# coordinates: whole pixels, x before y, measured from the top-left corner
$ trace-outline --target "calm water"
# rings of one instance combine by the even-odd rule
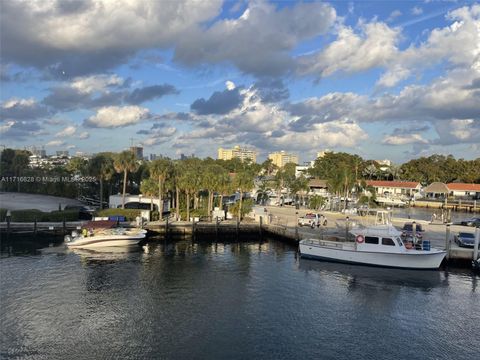
[[[441,209],[421,208],[408,207],[404,208],[393,208],[393,217],[408,218],[409,216],[413,219],[425,220],[430,221],[433,213],[436,213],[439,220],[441,213]],[[470,218],[476,216],[480,215],[477,213],[470,213],[462,211],[454,212],[456,211],[451,211],[451,216],[452,222],[458,222],[464,219]]]
[[[480,319],[480,278],[467,270],[418,272],[360,267],[298,259],[295,248],[279,242],[218,244],[185,242],[153,244],[127,252],[107,252],[68,251],[63,246],[46,248],[34,254],[24,248],[4,249],[0,260],[1,280],[1,358],[44,359],[101,359],[108,358],[139,359],[143,358],[186,359],[470,359],[478,358]]]

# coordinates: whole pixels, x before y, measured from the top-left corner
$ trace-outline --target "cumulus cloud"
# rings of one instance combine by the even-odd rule
[[[130,94],[126,97],[125,101],[130,104],[134,104],[137,105],[147,101],[162,97],[163,96],[171,94],[178,94],[179,92],[173,85],[167,84],[159,85],[148,86],[141,88],[136,89]]]
[[[243,72],[261,76],[274,76],[284,74],[293,68],[294,60],[289,53],[302,41],[326,33],[332,26],[336,19],[336,12],[330,5],[319,3],[301,3],[276,9],[275,5],[261,1],[249,3],[248,8],[237,18],[219,20],[212,24],[207,30],[179,38],[175,52],[174,60],[186,65],[211,64],[228,62],[233,64]]]
[[[64,141],[60,140],[53,140],[49,142],[44,146],[51,147],[57,147],[64,146],[67,144]]]
[[[360,24],[358,34],[353,28],[346,26],[340,26],[338,33],[337,39],[332,42],[319,52],[302,56],[298,60],[298,73],[301,75],[314,75],[318,77],[326,77],[340,71],[346,73],[350,73],[362,71],[376,67],[385,67],[398,51],[396,44],[399,40],[400,32],[399,28],[391,28],[384,23],[378,22]]]
[[[37,102],[35,99],[31,98],[27,99],[12,98],[3,102],[0,109],[0,113],[2,120],[31,120],[40,118],[50,114],[47,108]]]
[[[427,144],[428,140],[424,139],[420,134],[410,134],[408,135],[391,135],[387,136],[383,139],[382,144],[393,145],[419,144]]]
[[[83,132],[77,135],[77,138],[82,140],[87,139],[91,136],[90,135],[86,130],[85,132]]]
[[[38,122],[32,121],[27,121],[9,120],[0,125],[0,133],[2,134],[2,138],[5,140],[23,141],[30,140],[34,137],[39,135],[44,134],[44,130]]]
[[[70,137],[74,135],[76,133],[77,129],[75,126],[68,126],[59,132],[55,134],[55,137]]]
[[[378,81],[378,86],[389,87],[394,86],[399,82],[406,79],[412,75],[412,69],[419,73],[424,69],[440,63],[443,61],[447,61],[451,67],[465,68],[470,67],[480,70],[480,48],[478,45],[480,42],[480,5],[473,5],[470,7],[463,7],[450,12],[446,16],[447,20],[451,21],[450,25],[443,28],[436,28],[431,31],[426,41],[422,43],[418,46],[412,45],[403,51],[399,51],[392,57],[387,70]]]
[[[22,65],[48,69],[57,76],[68,77],[105,70],[120,64],[140,49],[157,47],[168,48],[179,38],[184,37],[188,33],[200,32],[200,24],[215,17],[221,9],[221,0],[203,1],[162,1],[132,2],[128,0],[110,1],[97,0],[78,2],[32,0],[30,1],[8,1],[2,3],[0,41],[2,45],[2,56],[7,62],[11,61]]]
[[[243,99],[243,97],[240,91],[242,89],[233,87],[233,89],[227,89],[223,91],[217,91],[212,94],[209,99],[206,100],[203,98],[198,99],[193,102],[190,107],[195,113],[200,115],[215,114],[226,114],[239,106]]]
[[[121,107],[117,106],[111,106],[98,109],[96,114],[87,119],[84,120],[84,126],[103,128],[112,128],[123,127],[136,124],[150,117],[150,114],[148,109],[136,106],[125,106]]]
[[[353,147],[358,145],[368,139],[368,135],[357,123],[349,121],[333,121],[331,122],[312,125],[310,131],[302,132],[286,131],[284,135],[277,137],[267,137],[265,141],[278,149],[286,148],[290,150],[305,151],[312,151],[312,144],[321,144],[322,147]]]
[[[444,145],[449,145],[461,143],[465,143],[480,144],[480,117],[476,119],[453,119],[449,121],[438,122],[435,124],[435,128],[439,136],[439,138],[434,141],[435,144]]]
[[[81,93],[89,94],[95,92],[106,92],[109,87],[116,86],[121,86],[125,80],[116,75],[104,75],[95,75],[84,77],[78,77],[73,80],[71,84],[72,88],[77,90]]]

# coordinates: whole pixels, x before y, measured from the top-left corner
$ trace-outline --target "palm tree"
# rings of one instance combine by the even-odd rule
[[[271,191],[271,190],[268,186],[267,182],[266,181],[262,181],[257,191],[257,203],[258,201],[261,205],[265,205],[269,198],[269,194]]]
[[[245,166],[240,171],[236,173],[234,181],[236,187],[240,193],[240,200],[238,212],[238,219],[242,221],[242,208],[243,196],[244,192],[250,191],[254,185],[254,179],[255,175],[251,169]]]
[[[223,170],[220,174],[219,172],[218,176],[217,190],[220,194],[220,198],[219,205],[223,210],[223,198],[226,193],[228,195],[234,192],[233,184],[230,176],[224,168]]]
[[[154,178],[158,180],[158,188],[159,208],[160,218],[162,218],[163,208],[163,202],[164,184],[167,178],[171,177],[173,173],[173,166],[170,160],[166,159],[157,159],[151,163],[150,169],[151,175]]]
[[[122,205],[123,210],[125,205],[125,200],[126,188],[128,172],[136,172],[138,168],[138,164],[137,164],[135,155],[131,150],[126,150],[116,155],[114,162],[114,167],[117,173],[122,173],[123,171],[124,177],[123,182]]]
[[[88,166],[89,174],[98,178],[100,186],[100,209],[103,209],[103,182],[108,181],[112,178],[115,172],[114,164],[113,166],[114,161],[110,153],[99,153],[93,157],[90,161]]]
[[[151,211],[153,211],[154,210],[153,205],[153,196],[158,193],[158,184],[155,179],[149,178],[142,180],[140,187],[140,189],[141,193],[147,196],[151,196]]]

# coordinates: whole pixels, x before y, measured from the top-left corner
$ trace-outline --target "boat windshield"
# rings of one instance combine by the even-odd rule
[[[402,240],[398,237],[395,238],[395,239],[398,244],[399,247],[402,247],[403,245],[403,244]]]

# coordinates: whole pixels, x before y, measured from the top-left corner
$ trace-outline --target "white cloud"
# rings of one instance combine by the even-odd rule
[[[64,141],[58,140],[53,140],[49,142],[46,145],[46,146],[51,147],[56,147],[65,146],[66,143]]]
[[[7,100],[2,103],[2,108],[5,109],[10,109],[20,107],[32,107],[36,105],[36,100],[32,98],[26,99],[10,98],[12,99]]]
[[[379,80],[377,85],[388,87],[395,86],[398,82],[407,78],[412,74],[412,69],[419,74],[426,68],[436,65],[443,61],[448,61],[451,67],[464,68],[474,67],[480,70],[480,5],[473,5],[470,7],[465,7],[457,9],[447,14],[447,19],[451,21],[450,25],[443,28],[436,28],[431,31],[426,41],[418,46],[411,46],[404,51],[400,51],[391,59],[386,72]]]
[[[392,11],[390,15],[389,16],[386,21],[388,22],[392,22],[393,21],[398,17],[402,15],[402,13],[401,11],[397,9],[397,10]]]
[[[268,141],[277,148],[285,148],[291,150],[312,150],[312,144],[317,144],[322,147],[353,147],[360,144],[369,138],[367,133],[360,127],[358,123],[349,121],[334,121],[330,122],[312,125],[311,130],[304,132],[298,132],[288,131],[283,136],[276,138],[272,138]]]
[[[82,93],[89,94],[95,92],[105,92],[109,86],[119,86],[123,84],[124,80],[116,75],[91,75],[93,76],[81,77],[74,78],[70,86]]]
[[[404,135],[392,135],[386,136],[382,142],[383,144],[392,145],[396,145],[417,144],[427,144],[428,142],[427,140],[423,138],[420,134],[406,134]]]
[[[75,133],[77,129],[75,126],[68,126],[56,134],[55,133],[55,137],[70,137],[75,134]]]
[[[15,121],[8,121],[1,125],[0,126],[0,133],[4,133],[11,129],[15,124]]]
[[[298,71],[300,75],[309,75],[313,74],[319,77],[329,76],[339,71],[350,73],[362,71],[375,67],[385,67],[398,51],[396,45],[398,41],[400,33],[400,29],[393,29],[384,23],[378,22],[360,24],[360,33],[355,33],[354,29],[346,26],[340,26],[337,39],[328,45],[320,52],[309,55],[301,56],[298,60],[299,67]]]
[[[2,26],[2,54],[8,60],[41,67],[54,65],[60,70],[60,74],[69,76],[73,73],[87,72],[95,69],[112,67],[140,49],[159,47],[170,47],[177,39],[190,33],[200,32],[200,24],[213,18],[220,12],[222,4],[221,0],[199,1],[192,0],[176,1],[142,1],[122,0],[114,1],[104,0],[82,1],[56,1],[30,0],[14,2],[10,1],[2,2],[1,22]]]
[[[173,139],[170,139],[174,136],[177,130],[173,127],[160,127],[158,128],[153,128],[150,132],[149,137],[143,141],[141,142],[145,146],[152,146],[167,142]]]
[[[236,87],[235,83],[231,81],[226,81],[226,83],[225,84],[227,89],[230,90],[230,91],[235,89]]]
[[[150,116],[148,109],[137,106],[125,106],[121,107],[117,106],[111,106],[98,109],[96,114],[85,120],[85,126],[104,128],[110,128],[123,127],[136,124]]]
[[[258,75],[279,75],[293,69],[294,61],[289,52],[295,48],[300,42],[326,33],[333,25],[337,18],[335,10],[331,5],[316,2],[310,3],[297,3],[277,9],[275,5],[262,1],[254,1],[249,3],[248,7],[240,17],[232,19],[223,19],[213,23],[205,32],[198,32],[179,38],[178,44],[175,50],[175,59],[184,64],[190,65],[220,63],[229,62],[237,66],[241,71]]]
[[[421,15],[423,13],[423,9],[417,6],[416,6],[411,9],[412,16],[413,15]]]
[[[90,135],[86,130],[85,132],[83,132],[78,135],[77,136],[78,139],[87,139],[91,136]]]

